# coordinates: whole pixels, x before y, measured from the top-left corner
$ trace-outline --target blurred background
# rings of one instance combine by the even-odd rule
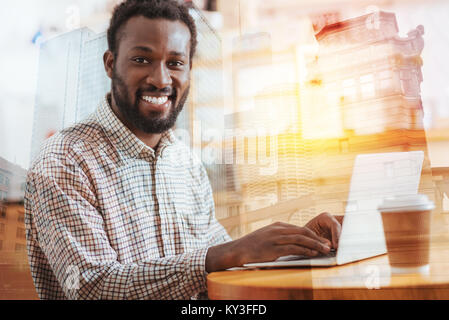
[[[300,0],[205,0],[188,2],[198,27],[198,51],[193,63],[191,92],[187,103],[176,124],[176,132],[201,158],[207,169],[214,193],[217,217],[232,237],[236,238],[274,221],[284,221],[302,225],[322,211],[344,214],[354,156],[363,153],[424,150],[425,158],[420,189],[437,203],[438,219],[444,222],[449,209],[449,61],[449,6],[449,1],[391,0],[387,1],[321,0],[312,2]],[[107,47],[105,35],[113,7],[121,1],[105,0],[78,1],[74,0],[20,0],[4,2],[0,13],[1,67],[0,82],[0,269],[0,299],[36,299],[27,263],[23,205],[26,171],[43,141],[57,131],[85,117],[93,111],[110,86],[102,65],[102,56]]]

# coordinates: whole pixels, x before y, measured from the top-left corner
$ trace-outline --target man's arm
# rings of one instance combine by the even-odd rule
[[[291,255],[304,255],[312,257],[321,254],[328,254],[330,250],[330,241],[319,236],[306,227],[301,227],[281,222],[277,222],[257,230],[239,239],[233,241],[209,248],[206,258],[206,271],[211,272],[226,269],[232,267],[241,266],[246,263],[272,261],[282,256]]]
[[[326,213],[312,219],[305,227],[301,227],[285,223],[278,222],[257,230],[239,239],[233,241],[227,234],[223,227],[216,221],[212,204],[210,211],[210,233],[209,247],[206,258],[206,272],[211,272],[228,269],[228,268],[241,266],[246,263],[272,261],[282,256],[291,255],[304,255],[313,257],[322,254],[328,254],[333,243],[338,242],[338,238],[340,233],[341,227],[338,220]],[[202,181],[202,185],[208,187],[208,191],[204,200],[212,199],[212,193],[208,179],[204,169],[203,168]],[[316,225],[321,226],[321,229],[315,228]]]
[[[334,243],[338,243],[338,239],[341,228],[342,217],[335,217],[326,213],[321,214],[310,221],[305,227],[301,227],[285,223],[278,222],[255,231],[239,239],[232,241],[224,229],[215,218],[214,209],[212,198],[212,190],[205,169],[202,167],[201,180],[201,185],[206,188],[203,201],[208,204],[210,217],[209,226],[209,247],[206,258],[206,271],[210,272],[222,270],[233,267],[241,266],[246,263],[268,261],[272,261],[281,256],[292,255],[298,255],[315,256],[329,253],[331,247]]]
[[[52,158],[46,158],[29,171],[25,208],[31,215],[32,223],[35,229],[27,234],[35,234],[36,238],[27,241],[36,241],[45,255],[60,285],[69,299],[187,299],[206,289],[205,272],[205,262],[207,248],[164,258],[151,259],[138,263],[123,263],[118,261],[116,251],[110,246],[102,215],[97,208],[95,192],[89,180],[80,170],[78,166]],[[67,286],[71,272],[79,270],[79,288]]]

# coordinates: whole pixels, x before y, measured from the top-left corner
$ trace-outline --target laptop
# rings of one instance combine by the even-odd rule
[[[402,152],[367,154],[358,155],[355,160],[351,180],[349,193],[337,251],[332,251],[327,256],[313,257],[299,256],[295,255],[281,257],[274,261],[243,264],[247,268],[263,268],[309,266],[330,266],[341,265],[387,253],[381,216],[377,209],[384,198],[396,195],[411,194],[417,194],[419,186],[424,156],[423,151],[413,151],[411,152]]]

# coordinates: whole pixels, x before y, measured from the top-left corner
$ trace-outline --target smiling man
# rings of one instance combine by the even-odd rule
[[[45,299],[185,299],[202,297],[206,292],[206,273],[253,262],[272,260],[284,255],[301,254],[312,256],[328,252],[332,246],[336,247],[341,226],[337,218],[325,213],[313,219],[304,227],[281,223],[273,224],[233,241],[215,218],[212,192],[205,169],[188,148],[176,139],[171,130],[188,96],[192,61],[196,45],[196,29],[186,7],[173,1],[159,0],[128,0],[115,8],[108,31],[109,50],[104,54],[105,71],[112,81],[111,93],[107,95],[93,114],[82,122],[61,131],[48,139],[29,170],[25,198],[28,255],[33,279],[40,298]]]
[[[124,124],[144,142],[154,148],[160,138],[160,134],[173,127],[178,115],[186,101],[189,90],[189,80],[191,65],[191,47],[197,44],[191,42],[190,31],[187,24],[178,20],[172,21],[160,18],[150,19],[144,16],[130,17],[114,37],[114,29],[110,27],[108,40],[112,49],[104,54],[104,62],[108,75],[112,80],[112,94],[110,103],[114,112]],[[190,28],[195,32],[193,21],[189,21]],[[120,39],[120,45],[115,42]]]

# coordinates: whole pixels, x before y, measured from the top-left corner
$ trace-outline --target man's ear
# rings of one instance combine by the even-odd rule
[[[113,53],[109,50],[108,50],[104,53],[103,58],[104,66],[108,77],[112,79],[113,70],[114,62],[114,57]]]

